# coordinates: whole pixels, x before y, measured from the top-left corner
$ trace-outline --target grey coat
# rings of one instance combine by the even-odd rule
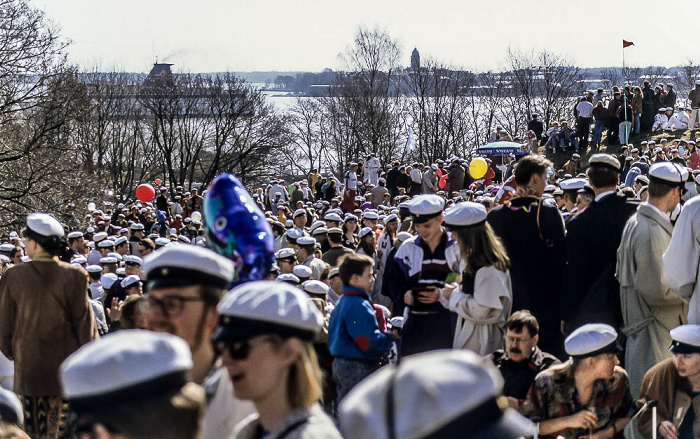
[[[672,229],[670,221],[657,210],[645,203],[639,206],[637,213],[630,218],[625,227],[618,252],[617,271],[616,275],[620,284],[621,303],[624,326],[621,331],[627,336],[626,349],[626,365],[629,376],[632,395],[635,399],[639,396],[642,380],[647,370],[659,362],[671,357],[668,347],[672,344],[669,331],[679,325],[687,323],[687,303],[673,293],[663,279],[663,265],[662,256],[670,242]]]

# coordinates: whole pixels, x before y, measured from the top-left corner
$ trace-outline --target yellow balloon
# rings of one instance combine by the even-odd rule
[[[488,164],[485,159],[481,157],[477,157],[470,162],[469,168],[469,172],[471,176],[475,179],[479,179],[483,177],[487,172],[488,168]]]

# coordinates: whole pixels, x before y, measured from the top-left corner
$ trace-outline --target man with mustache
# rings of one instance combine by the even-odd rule
[[[537,346],[538,341],[539,325],[537,320],[528,310],[521,310],[512,314],[506,323],[505,350],[497,350],[486,357],[500,370],[504,380],[504,394],[508,399],[510,406],[517,409],[525,400],[529,389],[538,373],[552,366],[560,363],[559,359],[548,353],[541,351]]]

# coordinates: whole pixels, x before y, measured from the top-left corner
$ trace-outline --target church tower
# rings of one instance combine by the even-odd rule
[[[411,68],[414,72],[418,72],[420,69],[420,56],[418,51],[415,47],[414,49],[411,56]]]

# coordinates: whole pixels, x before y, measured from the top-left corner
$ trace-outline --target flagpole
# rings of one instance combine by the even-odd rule
[[[626,125],[627,119],[627,96],[625,92],[625,87],[628,83],[627,79],[625,63],[625,41],[623,38],[623,50],[622,63],[624,83],[623,90],[623,98],[625,129],[626,130],[625,135],[625,145],[629,144],[629,130]]]
[[[625,64],[625,48],[623,42],[623,52],[622,63],[624,83],[623,88],[623,106],[625,126],[625,133],[622,134],[625,135],[625,145],[627,145],[629,141],[629,136],[627,133],[627,124],[626,126],[627,118],[627,96],[625,92],[625,85],[627,84],[627,80]]]

